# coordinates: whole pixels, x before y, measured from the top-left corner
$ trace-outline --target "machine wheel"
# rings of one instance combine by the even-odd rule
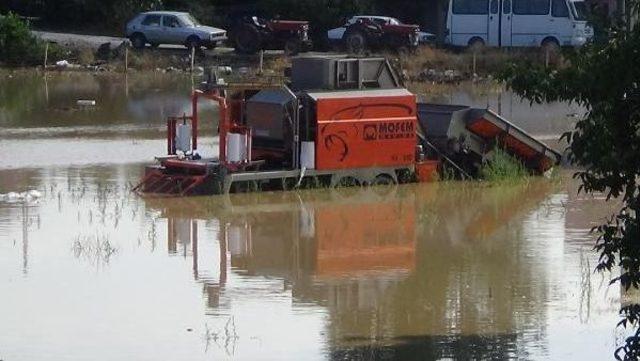
[[[395,188],[396,182],[393,177],[387,174],[381,174],[377,175],[371,183],[371,186],[373,186],[373,192],[381,196],[386,196],[392,193]]]
[[[186,41],[185,46],[189,49],[195,48],[197,50],[201,47],[201,43],[200,39],[196,36],[193,35],[186,39]]]
[[[256,192],[261,190],[260,183],[259,185],[258,181],[253,180],[255,181],[250,181],[234,182],[232,185],[232,189],[233,193],[245,193]]]
[[[294,37],[287,40],[284,45],[284,49],[285,55],[290,56],[294,56],[298,54],[300,52],[301,48],[301,43],[300,39]]]
[[[390,175],[386,174],[380,174],[375,177],[371,184],[372,186],[376,186],[381,185],[379,186],[386,185],[395,185],[396,181]]]
[[[361,182],[357,179],[355,177],[349,176],[344,176],[346,177],[341,177],[334,187],[338,188],[351,187],[356,187],[361,186]]]
[[[249,54],[254,54],[260,50],[262,41],[261,36],[258,30],[253,26],[249,24],[240,24],[235,31],[235,50],[240,53]]]
[[[136,49],[143,49],[145,46],[147,41],[145,36],[141,33],[135,33],[131,35],[130,39],[132,46]]]
[[[475,38],[470,39],[468,45],[468,50],[472,52],[472,53],[476,53],[481,51],[485,48],[485,43],[483,39],[477,37],[473,37]]]
[[[352,31],[346,35],[345,42],[346,47],[348,52],[355,54],[360,54],[364,52],[366,48],[367,43],[365,34],[360,31]]]
[[[293,178],[282,178],[280,181],[280,186],[283,191],[287,191],[295,189],[296,183],[297,185],[297,180]]]

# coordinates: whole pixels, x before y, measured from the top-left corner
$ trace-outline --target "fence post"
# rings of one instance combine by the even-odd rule
[[[477,51],[474,50],[473,53],[473,66],[472,64],[473,72],[474,77],[477,73]]]
[[[545,67],[547,67],[549,66],[550,58],[550,51],[549,47],[545,47]]]
[[[259,57],[259,74],[263,74],[264,56],[264,50],[260,50]]]
[[[45,46],[45,51],[44,58],[43,69],[46,73],[48,57],[49,42],[47,42]]]
[[[192,74],[194,70],[195,54],[195,46],[194,46],[192,47],[191,48],[191,58],[190,67],[190,71]]]
[[[128,43],[125,43],[125,60],[124,69],[125,73],[128,73],[128,47],[129,49]]]

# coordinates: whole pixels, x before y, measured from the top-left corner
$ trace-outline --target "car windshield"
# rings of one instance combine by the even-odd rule
[[[573,14],[575,20],[582,21],[586,21],[588,12],[587,7],[584,1],[572,1],[571,6]]]
[[[185,14],[180,17],[183,22],[185,26],[190,27],[194,27],[200,25],[199,21],[190,14]]]

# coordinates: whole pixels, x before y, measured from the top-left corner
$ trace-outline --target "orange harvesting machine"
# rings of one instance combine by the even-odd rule
[[[293,58],[290,84],[239,83],[225,84],[213,74],[192,96],[192,115],[170,118],[167,123],[167,155],[156,158],[156,164],[147,166],[143,178],[134,190],[148,194],[175,195],[217,194],[255,190],[287,189],[306,186],[336,186],[394,184],[412,181],[431,181],[438,178],[438,170],[447,165],[463,178],[476,174],[477,162],[466,163],[452,159],[464,153],[454,154],[429,138],[428,120],[422,119],[422,115],[429,114],[424,105],[417,102],[416,96],[404,88],[389,62],[385,58],[307,57]],[[218,155],[203,159],[198,149],[199,99],[208,99],[218,104]],[[535,147],[536,156],[552,160],[531,168],[543,172],[557,162],[557,154],[543,145],[543,151]],[[528,134],[511,132],[502,140],[509,139]],[[450,120],[461,116],[451,113],[449,122],[453,128],[458,123]],[[492,140],[475,139],[487,144]],[[472,124],[464,130],[471,131]]]

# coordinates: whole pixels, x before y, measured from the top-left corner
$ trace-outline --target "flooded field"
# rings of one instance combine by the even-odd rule
[[[596,258],[589,229],[614,209],[602,200],[576,195],[577,185],[566,171],[559,180],[536,179],[524,184],[493,187],[464,182],[409,185],[395,187],[267,193],[181,199],[143,199],[129,192],[142,173],[142,163],[165,151],[164,116],[188,111],[191,79],[172,75],[118,77],[77,74],[44,78],[28,74],[0,79],[0,193],[38,190],[42,196],[36,199],[0,198],[0,360],[256,360],[386,360],[475,359],[596,360],[609,359],[622,336],[614,327],[619,307],[626,299],[617,286],[608,288],[609,277],[593,273]],[[498,106],[519,125],[546,140],[570,128],[573,108],[560,104],[531,108],[507,92],[481,91],[467,85],[459,91],[441,96],[452,102]],[[215,120],[210,108],[208,135],[201,150],[213,152]],[[77,99],[96,99],[96,108],[78,108]]]

